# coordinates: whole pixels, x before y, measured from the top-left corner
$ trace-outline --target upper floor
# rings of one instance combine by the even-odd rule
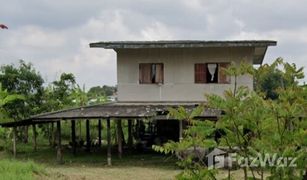
[[[204,93],[213,93],[221,96],[226,89],[233,88],[234,84],[234,78],[227,76],[222,69],[229,67],[230,63],[238,64],[242,61],[251,64],[261,64],[268,46],[272,45],[276,45],[276,41],[154,41],[136,42],[106,42],[92,43],[91,47],[113,48],[117,54],[117,72],[118,94],[118,101],[131,102],[146,102],[151,101],[162,102],[196,102],[205,100]],[[253,78],[249,75],[245,75],[237,78],[237,84],[253,88]]]

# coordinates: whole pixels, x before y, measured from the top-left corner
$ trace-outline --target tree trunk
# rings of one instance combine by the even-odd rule
[[[247,172],[247,167],[243,167],[244,173],[244,180],[247,180],[248,179]]]

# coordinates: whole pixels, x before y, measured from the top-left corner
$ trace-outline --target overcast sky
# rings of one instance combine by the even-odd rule
[[[77,83],[85,84],[87,88],[98,85],[116,85],[116,55],[114,51],[88,47],[89,42],[116,40],[243,40],[258,40],[262,39],[278,41],[278,45],[268,49],[264,62],[269,63],[278,57],[282,57],[289,62],[293,62],[300,66],[307,66],[307,0],[301,0],[231,0],[105,0],[0,0],[0,23],[8,26],[9,30],[0,30],[0,64],[17,63],[19,59],[23,59],[34,64],[35,68],[41,73],[46,82],[51,82],[63,72],[70,72],[76,75]]]

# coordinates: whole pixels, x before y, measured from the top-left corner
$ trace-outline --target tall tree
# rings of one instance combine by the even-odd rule
[[[58,104],[58,107],[61,109],[65,107],[69,107],[73,105],[72,99],[71,96],[75,90],[76,89],[76,85],[75,76],[71,73],[62,73],[59,80],[53,82],[52,84],[53,92],[53,96],[54,100],[56,100]]]
[[[4,65],[0,67],[0,83],[2,83],[3,88],[7,90],[9,93],[22,95],[25,97],[24,101],[16,101],[5,106],[5,108],[11,118],[12,118],[16,121],[26,118],[30,117],[30,116],[41,112],[40,107],[42,103],[43,91],[43,85],[44,81],[39,73],[35,69],[31,63],[27,63],[20,59],[19,66],[9,65]],[[27,127],[25,127],[23,136],[25,144],[28,140],[28,134]]]
[[[254,78],[254,82],[255,90],[258,92],[264,93],[266,97],[267,98],[272,99],[276,99],[278,98],[278,94],[277,90],[280,88],[285,88],[298,85],[298,81],[299,79],[303,79],[304,77],[303,67],[297,68],[295,64],[291,64],[286,62],[281,58],[277,58],[272,64],[265,64],[261,66],[255,71]]]

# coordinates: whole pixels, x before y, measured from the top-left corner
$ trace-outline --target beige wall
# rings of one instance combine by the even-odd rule
[[[233,85],[234,79],[231,80],[232,84],[194,84],[194,63],[221,62],[229,62],[233,61],[238,63],[243,60],[252,63],[252,57],[254,48],[240,48],[199,48],[177,49],[123,49],[117,51],[117,68],[118,90],[118,100],[121,101],[204,101],[204,93],[214,93],[222,96],[224,90],[231,88]],[[160,85],[154,84],[139,84],[139,63],[164,63],[164,84]],[[238,84],[247,86],[252,89],[253,84],[252,77],[248,76],[238,78]]]

